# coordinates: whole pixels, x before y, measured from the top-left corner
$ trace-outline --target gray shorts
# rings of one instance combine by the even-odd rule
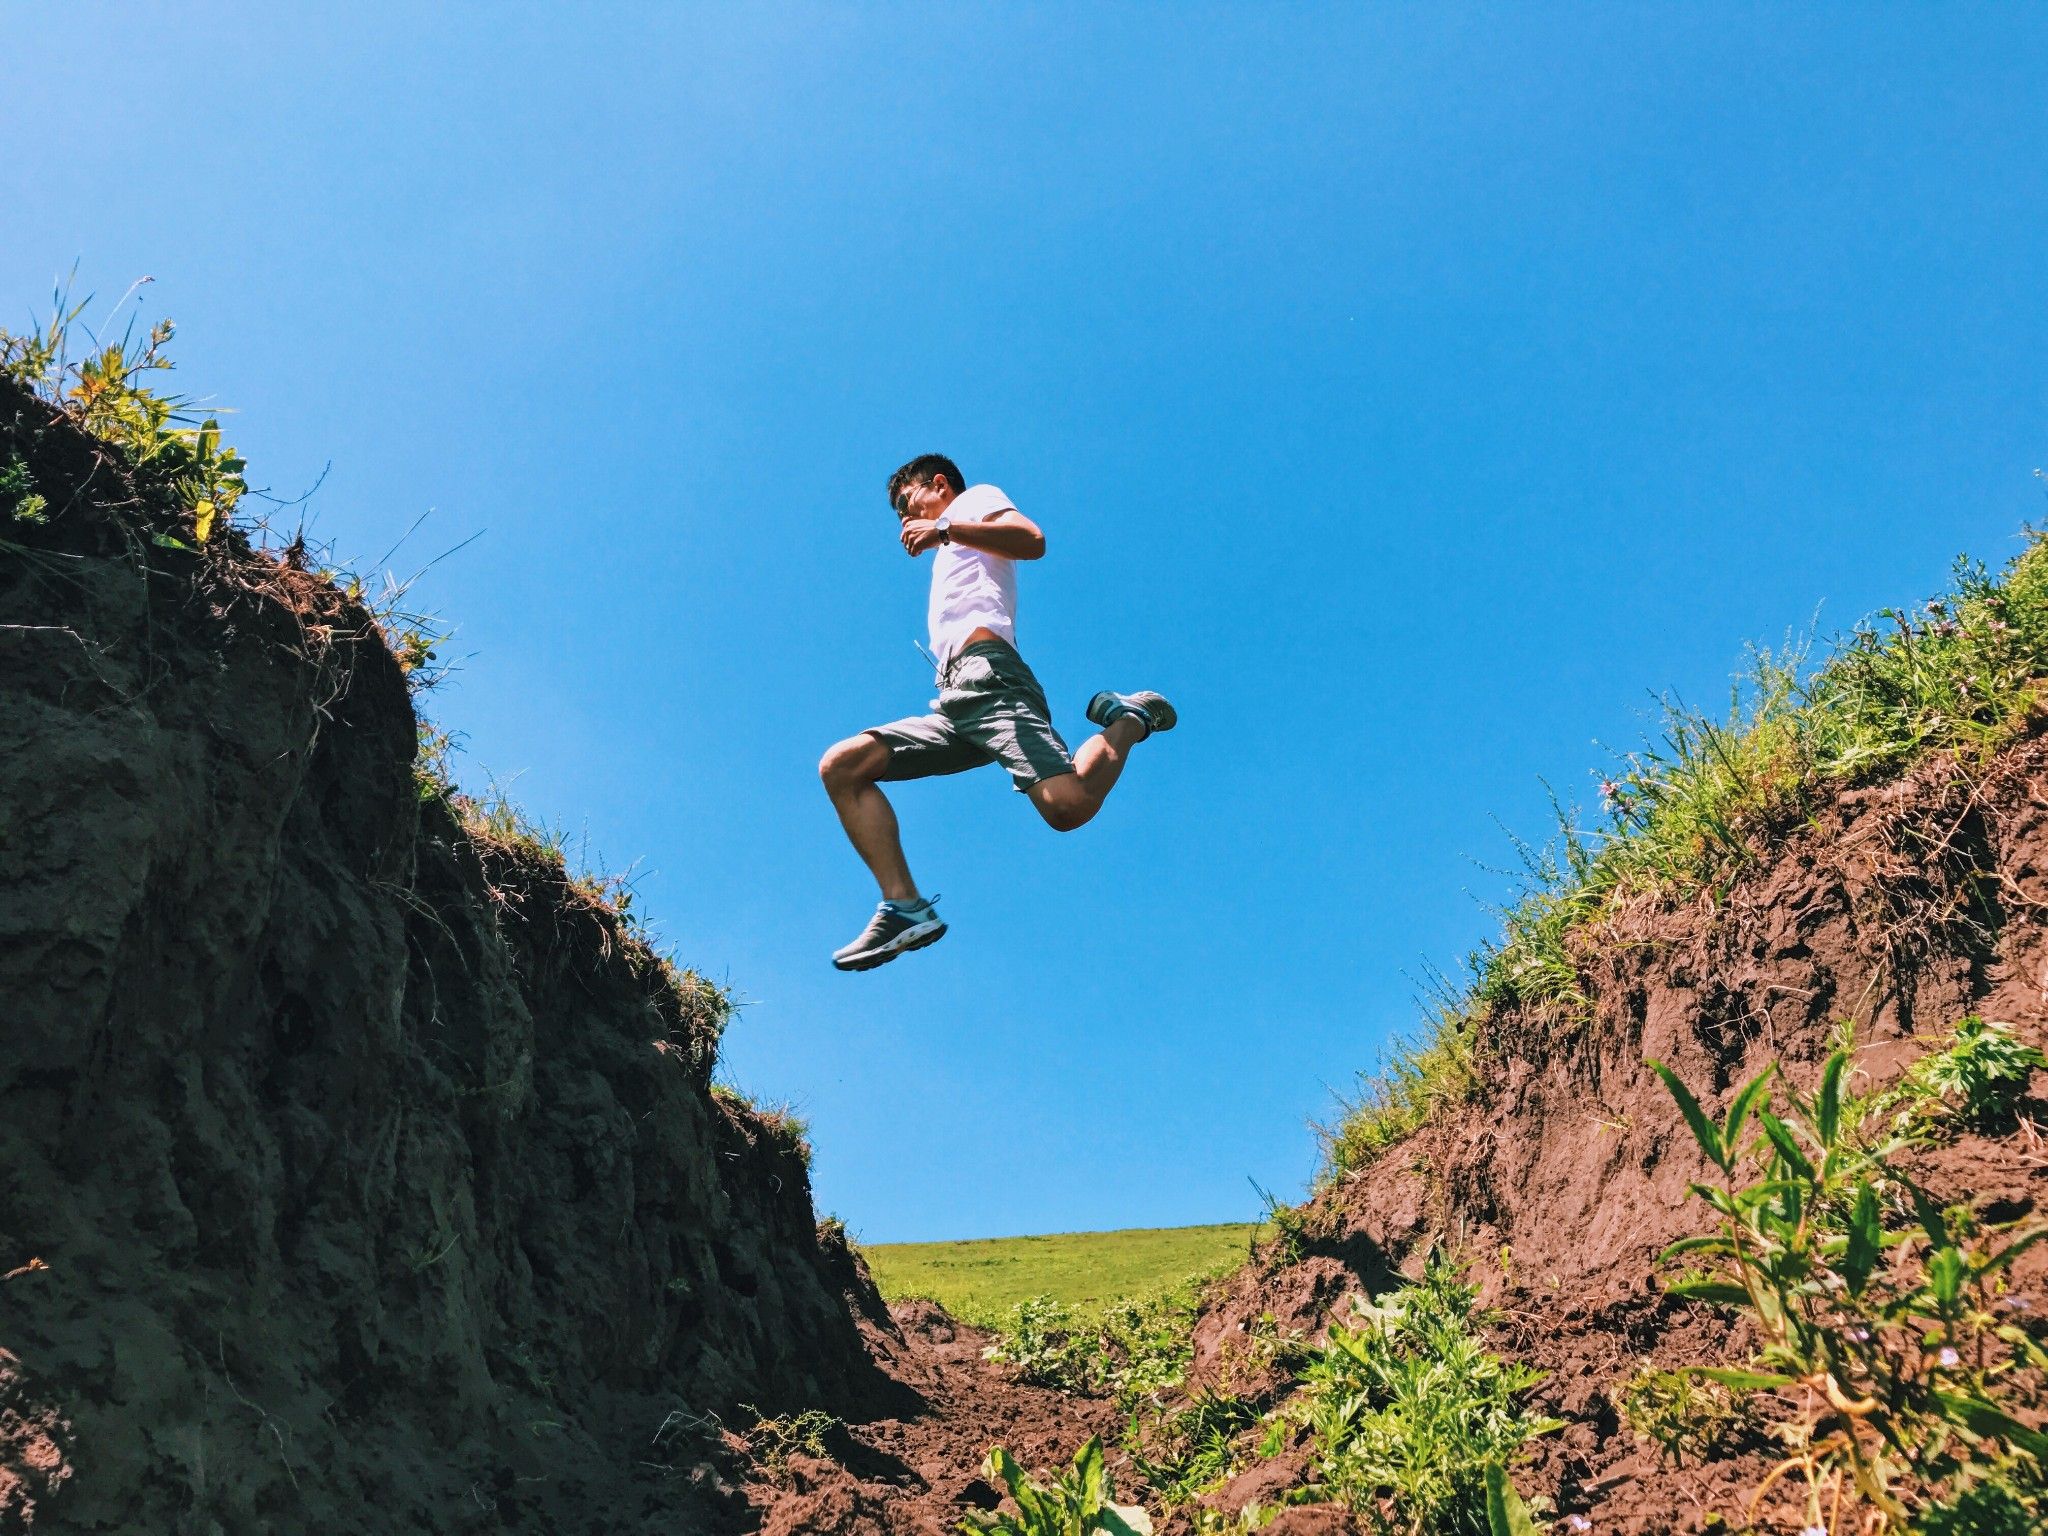
[[[1044,780],[1074,771],[1068,748],[1051,723],[1049,706],[1034,674],[1015,649],[1001,640],[979,641],[960,649],[938,675],[940,696],[932,702],[935,712],[872,728],[865,732],[891,747],[891,760],[882,780],[893,781],[959,773],[993,762],[1002,764],[1020,792]]]

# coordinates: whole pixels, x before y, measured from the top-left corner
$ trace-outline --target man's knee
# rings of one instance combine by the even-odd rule
[[[828,790],[849,788],[876,781],[887,769],[891,750],[875,736],[864,734],[837,743],[826,751],[819,765],[819,776]]]
[[[1046,824],[1054,830],[1064,832],[1078,829],[1092,819],[1100,805],[1080,791],[1078,781],[1071,776],[1045,781],[1046,789],[1034,797],[1034,803]]]

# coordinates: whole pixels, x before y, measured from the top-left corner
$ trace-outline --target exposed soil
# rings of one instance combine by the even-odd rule
[[[274,1530],[935,1534],[998,1497],[979,1472],[991,1442],[1042,1468],[1117,1425],[1109,1406],[1022,1386],[982,1360],[984,1338],[925,1304],[888,1311],[836,1230],[815,1228],[804,1155],[780,1126],[709,1090],[720,1012],[709,990],[660,966],[621,916],[534,850],[476,834],[415,780],[416,722],[405,677],[373,618],[290,549],[271,556],[231,533],[193,550],[190,527],[47,405],[0,384],[0,464],[20,454],[51,510],[47,523],[0,522],[0,1530],[202,1533]],[[1813,826],[1788,830],[1718,899],[1635,902],[1585,938],[1579,959],[1592,1019],[1522,1009],[1489,1019],[1475,1097],[1310,1204],[1299,1258],[1264,1257],[1224,1282],[1198,1320],[1193,1381],[1277,1402],[1289,1386],[1254,1347],[1258,1320],[1316,1339],[1354,1295],[1384,1292],[1436,1242],[1467,1256],[1499,1316],[1496,1347],[1548,1370],[1540,1401],[1567,1423],[1517,1479],[1605,1532],[1702,1531],[1715,1516],[1740,1529],[1770,1448],[1733,1442],[1708,1466],[1665,1467],[1620,1424],[1614,1396],[1634,1369],[1739,1356],[1724,1320],[1659,1293],[1655,1254],[1703,1224],[1686,1187],[1703,1168],[1647,1057],[1720,1097],[1769,1060],[1809,1081],[1838,1018],[1858,1021],[1862,1071],[1883,1082],[1922,1048],[1915,1038],[1976,1010],[2048,1042],[2048,739],[2031,735],[1983,766],[1931,760],[1897,783],[1850,792]],[[2048,1206],[2048,1153],[2026,1123],[2006,1138],[1967,1137],[1925,1156],[1925,1182],[2010,1220]],[[1274,1500],[1305,1481],[1310,1449],[1297,1442],[1209,1497],[1221,1509]],[[823,1456],[767,1454],[755,1419],[816,1408],[835,1416]],[[1293,1507],[1265,1529],[1302,1536],[1356,1528],[1341,1508]],[[2022,1294],[2048,1306],[2048,1244],[2016,1268]],[[1790,1505],[1765,1503],[1761,1529],[1789,1529]]]
[[[781,1478],[760,1475],[749,1492],[766,1511],[765,1536],[950,1536],[966,1509],[995,1509],[1001,1493],[980,1475],[989,1446],[1000,1442],[1029,1467],[1057,1467],[1091,1434],[1111,1439],[1116,1427],[1109,1405],[1019,1384],[981,1358],[989,1336],[951,1318],[930,1301],[899,1302],[880,1318],[862,1318],[862,1330],[873,1357],[899,1389],[897,1400],[873,1405],[881,1411],[852,1415],[830,1450],[833,1459],[796,1458]]]
[[[1314,1340],[1355,1296],[1385,1292],[1437,1242],[1465,1255],[1499,1321],[1496,1349],[1550,1372],[1535,1401],[1568,1428],[1543,1440],[1517,1482],[1606,1533],[1744,1529],[1751,1495],[1776,1459],[1768,1445],[1730,1445],[1706,1466],[1668,1467],[1621,1424],[1615,1399],[1639,1367],[1740,1363],[1744,1343],[1713,1310],[1664,1298],[1656,1283],[1661,1248],[1708,1225],[1688,1186],[1709,1172],[1648,1059],[1665,1060],[1718,1112],[1732,1088],[1774,1060],[1801,1091],[1811,1089],[1838,1019],[1856,1020],[1864,1085],[1890,1082],[1946,1024],[1971,1011],[2008,1023],[2033,1045],[2048,1042],[2048,740],[2036,733],[1980,767],[1930,760],[1897,783],[1846,793],[1816,825],[1788,834],[1719,900],[1638,902],[1583,939],[1581,979],[1595,1005],[1590,1023],[1516,1012],[1490,1019],[1476,1095],[1306,1208],[1306,1255],[1298,1262],[1249,1266],[1229,1281],[1198,1324],[1195,1382],[1243,1378],[1244,1339],[1262,1313]],[[1912,1170],[1932,1192],[2006,1222],[2048,1210],[2048,1103],[2032,1100],[2018,1130],[1999,1139],[1970,1135],[1921,1156]],[[1230,1510],[1305,1481],[1305,1446],[1253,1467],[1211,1501]],[[2013,1268],[2014,1291],[2038,1309],[2048,1305],[2048,1252],[2037,1246]],[[1757,1528],[1794,1530],[1805,1523],[1789,1492],[1756,1511]]]

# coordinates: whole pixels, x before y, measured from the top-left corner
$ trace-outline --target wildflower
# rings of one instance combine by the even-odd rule
[[[1847,1330],[1847,1335],[1850,1340],[1857,1343],[1868,1342],[1870,1336],[1868,1329],[1860,1326]]]
[[[1951,1369],[1959,1365],[1960,1357],[1957,1351],[1952,1347],[1944,1346],[1939,1352],[1937,1358],[1942,1367]]]
[[[2009,1295],[1999,1298],[1998,1305],[2004,1309],[2017,1311],[2029,1309],[2031,1303],[2027,1297],[2019,1295]]]
[[[1571,1531],[1583,1533],[1592,1530],[1592,1523],[1587,1517],[1577,1514],[1573,1514],[1566,1517],[1566,1524]]]
[[[1830,1536],[1825,1527],[1816,1524],[1805,1527],[1801,1529],[1799,1536]]]
[[[1604,800],[1612,801],[1618,798],[1622,792],[1622,787],[1619,782],[1611,779],[1606,779],[1599,785],[1599,792]]]

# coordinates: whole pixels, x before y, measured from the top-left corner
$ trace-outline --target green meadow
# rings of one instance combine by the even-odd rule
[[[1047,1294],[1089,1319],[1120,1299],[1153,1296],[1189,1278],[1242,1263],[1259,1223],[1191,1227],[1042,1235],[932,1243],[861,1245],[861,1251],[885,1299],[928,1297],[941,1303],[958,1319],[983,1326],[996,1326],[1019,1300]]]

